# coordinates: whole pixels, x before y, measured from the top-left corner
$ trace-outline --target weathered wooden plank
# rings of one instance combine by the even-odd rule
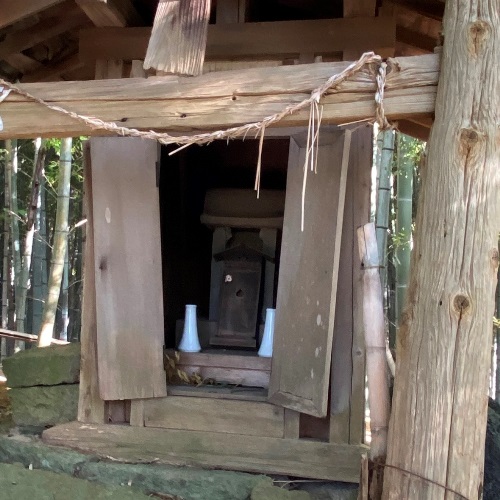
[[[264,436],[282,438],[284,434],[285,417],[283,408],[264,402],[259,402],[175,396],[170,396],[166,398],[157,398],[144,400],[144,426],[149,427],[171,429],[215,432],[256,436]]]
[[[250,438],[243,435],[208,432],[171,430],[114,425],[82,425],[77,422],[54,427],[45,431],[43,435],[44,442],[54,445],[64,446],[126,461],[148,461],[153,460],[166,464],[199,466],[256,472],[283,474],[304,477],[352,482],[358,482],[361,453],[366,452],[367,448],[363,446],[332,444],[306,440],[254,436]]]
[[[304,167],[307,147],[291,139],[288,170],[279,282],[277,297],[273,360],[269,393],[271,402],[305,413],[320,417],[326,416],[327,411],[338,271],[347,169],[349,152],[350,142],[345,140],[346,132],[338,131],[334,133],[320,133],[319,145],[316,152],[317,173],[309,172],[304,206],[302,202]],[[303,217],[303,231],[300,223]]]
[[[362,313],[362,272],[359,258],[354,248],[353,261],[352,296],[353,332],[351,357],[352,355],[352,371],[349,442],[353,444],[363,443],[364,439],[365,401],[365,346]],[[350,168],[355,172],[356,185],[353,194],[353,224],[352,229],[355,233],[356,228],[369,222],[370,216],[371,171],[372,163],[372,128],[359,129],[353,140],[351,162]],[[354,245],[356,245],[356,237],[354,233]]]
[[[15,23],[50,7],[54,6],[63,2],[65,0],[31,0],[28,2],[22,2],[18,0],[2,0],[2,10],[0,16],[0,29],[8,25]]]
[[[107,400],[116,400],[166,396],[165,373],[163,369],[163,357],[164,333],[161,272],[161,259],[158,191],[156,185],[157,146],[154,142],[128,138],[112,138],[108,139],[91,139],[95,267],[97,303],[97,345],[100,398]]]
[[[41,67],[41,68],[22,77],[22,82],[26,82],[57,81],[61,79],[61,74],[73,71],[84,66],[84,63],[79,58],[77,54],[75,54],[64,59],[55,64]]]
[[[81,82],[58,82],[34,84],[22,84],[21,88],[55,105],[59,105],[81,114],[145,130],[153,129],[185,132],[228,127],[259,120],[281,110],[287,105],[301,101],[332,75],[345,70],[346,62],[267,68],[256,68],[247,70],[212,73],[194,78],[164,77]],[[384,105],[387,116],[392,119],[433,112],[440,60],[437,55],[390,59]],[[0,134],[0,138],[18,137],[83,135],[91,133],[90,129],[81,123],[12,93],[0,106],[4,127]],[[323,123],[341,123],[374,117],[375,111],[374,93],[375,89],[373,70],[366,68],[341,85],[335,93],[325,96],[323,100]],[[307,126],[310,113],[306,110],[282,119],[278,126]]]
[[[144,63],[145,70],[153,69],[159,72],[189,76],[196,76],[202,73],[205,56],[208,23],[210,15],[210,0],[159,0],[153,26],[149,40]]]
[[[200,387],[189,385],[175,385],[169,384],[168,389],[168,395],[179,396],[187,396],[191,397],[195,396],[201,398],[228,399],[251,401],[256,401],[267,402],[267,390],[262,388],[252,387],[229,386],[205,385]]]
[[[94,24],[95,26],[99,27],[116,26],[114,27],[137,26],[143,25],[143,21],[133,4],[131,0],[76,0],[76,2]]]
[[[300,413],[290,409],[286,408],[284,410],[284,433],[283,437],[290,439],[299,439],[300,431]]]
[[[88,25],[88,21],[83,13],[78,8],[74,7],[71,9],[65,9],[51,16],[44,19],[34,26],[22,31],[17,31],[6,36],[4,40],[0,43],[0,59],[2,59],[10,54],[18,53],[46,40],[78,27]]]
[[[94,241],[92,199],[92,175],[90,151],[90,144],[86,142],[84,148],[84,212],[87,219],[84,250],[84,271],[82,317],[81,338],[81,360],[79,394],[78,415],[78,421],[88,423],[105,423],[105,403],[99,396],[97,361],[97,339],[96,306],[94,263]]]
[[[242,57],[256,57],[267,58],[274,55],[291,56],[306,52],[318,54],[330,54],[350,48],[359,52],[394,46],[395,40],[395,22],[390,16],[380,18],[331,19],[298,21],[286,21],[255,23],[214,24],[208,25],[205,59],[222,59]],[[92,61],[100,58],[109,59],[144,59],[152,28],[92,28],[80,31],[80,49],[81,60]]]

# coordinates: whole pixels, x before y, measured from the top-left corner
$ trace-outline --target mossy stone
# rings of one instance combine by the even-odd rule
[[[34,348],[27,350],[21,351],[3,360],[3,369],[4,373],[7,378],[7,385],[11,388],[41,386],[47,386],[65,384],[73,384],[79,382],[80,364],[80,343],[72,343],[67,345],[54,345],[42,348]]]

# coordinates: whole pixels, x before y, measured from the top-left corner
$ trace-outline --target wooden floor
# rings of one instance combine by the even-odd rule
[[[191,431],[104,424],[97,425],[74,422],[54,427],[45,431],[41,439],[48,444],[62,446],[127,462],[154,462],[175,465],[187,465],[208,468],[279,474],[301,477],[352,482],[359,482],[360,456],[368,449],[364,446],[334,444],[302,439],[286,439],[211,432]]]

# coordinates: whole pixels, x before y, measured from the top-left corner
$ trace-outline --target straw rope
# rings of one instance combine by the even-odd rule
[[[372,52],[367,52],[362,55],[359,60],[352,63],[340,73],[333,75],[319,87],[312,91],[310,97],[296,104],[287,106],[280,112],[269,116],[260,121],[213,132],[179,136],[173,136],[164,132],[157,132],[152,130],[146,131],[120,126],[113,122],[107,122],[97,118],[78,114],[56,105],[51,104],[23,90],[13,83],[0,79],[0,103],[1,96],[6,97],[7,92],[11,91],[61,114],[68,116],[84,124],[93,130],[104,130],[121,136],[138,137],[155,140],[165,145],[174,144],[182,145],[174,153],[192,144],[207,144],[215,140],[245,137],[250,133],[254,132],[256,136],[263,133],[266,128],[282,120],[285,116],[293,114],[308,107],[317,111],[320,100],[326,93],[336,89],[342,83],[357,73],[367,65],[374,63],[378,64],[380,68],[376,79],[377,83],[377,92],[375,98],[377,109],[375,119],[381,128],[389,126],[383,110],[383,99],[386,71],[386,66],[381,57]]]
[[[281,112],[265,117],[263,120],[212,132],[178,136],[173,136],[165,132],[146,131],[120,126],[113,122],[107,122],[94,117],[82,115],[50,103],[23,90],[15,85],[0,78],[0,103],[8,97],[9,93],[13,92],[59,113],[72,118],[84,124],[93,130],[104,130],[120,136],[137,137],[145,139],[155,140],[165,145],[176,144],[181,146],[168,154],[172,155],[193,144],[208,144],[216,140],[224,139],[228,140],[241,137],[245,138],[249,133],[254,133],[255,137],[260,136],[254,189],[260,197],[261,161],[263,144],[266,128],[280,121],[285,117],[308,107],[310,110],[305,162],[304,167],[302,194],[302,207],[301,230],[304,230],[305,199],[308,170],[316,174],[319,139],[319,132],[321,124],[323,109],[320,105],[321,98],[327,93],[335,90],[344,82],[370,64],[378,64],[375,99],[376,107],[374,120],[360,120],[376,122],[381,130],[392,128],[385,115],[383,104],[387,69],[387,65],[380,56],[372,52],[366,52],[359,59],[348,66],[340,73],[333,75],[320,86],[312,91],[309,97],[299,103],[286,106]],[[0,130],[3,125],[0,115]]]

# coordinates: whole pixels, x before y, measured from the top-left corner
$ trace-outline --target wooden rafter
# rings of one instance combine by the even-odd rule
[[[330,77],[346,68],[349,63],[339,62],[212,73],[193,78],[165,77],[77,82],[34,83],[22,85],[23,89],[51,103],[85,115],[116,122],[121,125],[146,130],[150,129],[183,132],[226,128],[260,120],[282,110],[289,104],[301,102]],[[396,119],[417,114],[433,114],[440,58],[436,55],[390,59],[384,105],[388,118]],[[88,127],[70,117],[62,115],[28,99],[12,93],[0,106],[4,127],[0,134],[0,139],[14,137],[85,135],[91,132]],[[324,123],[340,124],[353,121],[373,118],[375,113],[375,94],[374,68],[365,68],[340,86],[335,93],[327,95],[322,99]],[[279,126],[306,126],[309,120],[309,112],[304,110],[281,120]],[[107,133],[95,131],[95,135]]]
[[[277,55],[293,55],[306,52],[311,53],[328,54],[351,48],[360,51],[394,46],[395,36],[395,24],[391,18],[358,18],[354,19],[335,19],[304,21],[285,21],[269,23],[243,23],[226,25],[222,24],[208,25],[206,58],[217,59],[258,56],[262,58]],[[125,60],[144,59],[151,32],[151,28],[91,28],[80,32],[80,55],[82,59],[89,62],[98,59],[120,59]]]
[[[0,22],[0,28],[1,28],[20,21],[43,10],[63,2],[63,0],[31,0],[27,1],[15,0],[3,0],[1,5]]]
[[[79,60],[78,54],[75,54],[67,57],[55,64],[46,66],[39,69],[28,74],[22,78],[21,82],[35,82],[52,81],[60,79],[60,75],[81,68],[84,64]]]
[[[75,8],[69,11],[65,10],[40,22],[34,27],[7,35],[4,41],[0,42],[0,60],[12,54],[18,53],[46,40],[57,36],[67,31],[72,30],[87,23],[86,17],[79,9]]]
[[[131,0],[76,0],[76,2],[94,24],[99,27],[112,26],[118,27],[133,26],[142,26],[143,20],[135,8]]]

